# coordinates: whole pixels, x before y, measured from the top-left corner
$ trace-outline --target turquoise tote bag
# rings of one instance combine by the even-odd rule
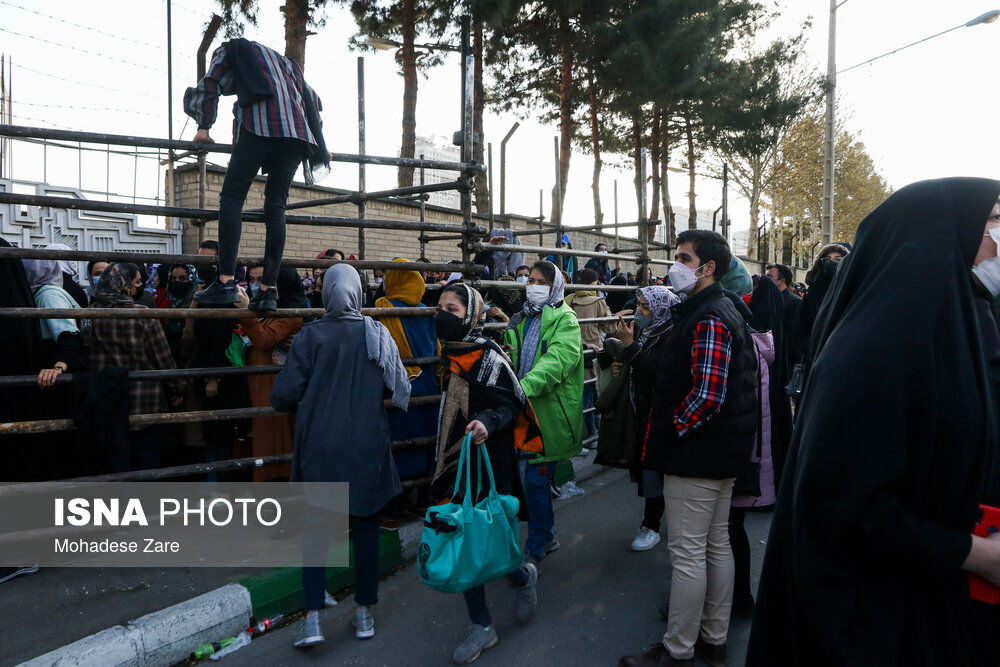
[[[457,496],[464,476],[465,492],[461,504],[453,502],[430,507],[425,516],[423,532],[417,555],[419,573],[422,580],[431,587],[442,592],[452,593],[465,591],[508,574],[520,566],[522,559],[520,547],[520,528],[518,518],[519,502],[516,497],[497,494],[491,464],[485,445],[479,449],[481,467],[485,467],[489,482],[489,494],[478,503],[472,504],[482,491],[482,470],[476,469],[476,494],[471,493],[471,433],[463,439],[457,471],[453,501]]]

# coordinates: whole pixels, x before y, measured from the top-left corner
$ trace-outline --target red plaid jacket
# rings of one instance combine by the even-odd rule
[[[674,414],[674,423],[678,436],[682,436],[689,431],[697,428],[718,412],[721,408],[725,397],[732,347],[732,335],[720,319],[710,315],[696,324],[691,353],[692,365],[693,386]]]

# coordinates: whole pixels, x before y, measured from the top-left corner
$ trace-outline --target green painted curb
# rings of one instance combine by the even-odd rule
[[[288,614],[302,609],[304,605],[300,567],[283,567],[269,570],[239,581],[250,593],[254,617],[259,619],[272,617],[277,614]],[[382,573],[402,565],[402,548],[398,531],[380,530],[379,545],[379,572]],[[350,567],[327,568],[326,577],[326,590],[333,593],[344,589],[355,584],[354,555],[352,544],[349,557]]]

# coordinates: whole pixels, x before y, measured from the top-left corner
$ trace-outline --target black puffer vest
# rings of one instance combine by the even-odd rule
[[[672,311],[675,325],[660,359],[660,366],[654,390],[652,415],[645,443],[643,458],[645,465],[671,475],[696,478],[721,479],[736,477],[744,471],[749,460],[757,427],[756,384],[757,362],[747,324],[724,293],[721,284],[715,283],[674,307]],[[721,409],[708,420],[679,438],[673,422],[673,415],[693,387],[691,350],[696,326],[700,320],[713,315],[720,319],[732,335],[731,357],[725,394]]]

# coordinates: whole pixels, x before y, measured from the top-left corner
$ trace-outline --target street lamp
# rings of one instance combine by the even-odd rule
[[[991,23],[1000,18],[1000,10],[995,9],[984,13],[966,22],[887,52],[837,72],[835,61],[836,31],[836,10],[848,0],[831,0],[830,5],[829,40],[826,104],[826,117],[824,151],[824,168],[821,237],[822,245],[832,243],[835,158],[834,152],[835,144],[835,116],[836,76],[857,68],[958,29]]]

